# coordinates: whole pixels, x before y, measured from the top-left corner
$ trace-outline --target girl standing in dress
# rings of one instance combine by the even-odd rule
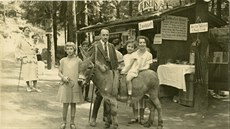
[[[71,113],[70,120],[70,129],[76,129],[76,127],[74,121],[76,110],[76,103],[80,103],[83,102],[83,98],[82,91],[81,87],[78,84],[79,70],[79,66],[81,62],[82,62],[80,58],[79,58],[75,55],[76,47],[74,43],[72,42],[67,42],[65,46],[65,52],[67,53],[67,57],[62,58],[60,61],[59,73],[58,74],[61,79],[61,81],[58,93],[58,97],[59,101],[63,103],[63,123],[60,128],[61,129],[65,129],[66,127],[68,110],[69,104],[70,106]]]

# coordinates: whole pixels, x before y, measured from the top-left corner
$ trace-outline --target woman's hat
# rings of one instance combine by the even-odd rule
[[[26,27],[20,27],[18,28],[24,32],[24,31],[27,27],[31,32],[31,28],[28,26],[24,26]]]

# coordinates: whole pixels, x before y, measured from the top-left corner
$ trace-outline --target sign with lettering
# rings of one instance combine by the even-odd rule
[[[188,22],[188,18],[184,17],[174,16],[169,15],[167,16],[166,16],[164,20],[161,21],[161,29],[162,39],[171,40],[185,40],[183,41],[187,40],[187,36]]]
[[[190,24],[190,33],[196,33],[203,32],[207,32],[208,30],[208,23],[206,22],[207,23],[202,23]]]
[[[153,44],[162,44],[162,35],[160,34],[155,34],[153,42]]]
[[[180,6],[185,6],[186,4],[190,4],[195,3],[194,0],[139,0],[138,9],[139,12],[144,13],[152,12],[157,11],[165,10]]]
[[[149,20],[151,21],[147,21],[138,23],[139,30],[143,30],[150,29],[154,28],[153,24],[153,20]]]

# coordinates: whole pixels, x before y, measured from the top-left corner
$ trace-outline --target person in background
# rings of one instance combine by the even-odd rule
[[[39,42],[39,35],[37,34],[35,34],[31,36],[33,40],[34,45],[37,46],[38,46]],[[36,47],[36,50],[37,60],[40,61],[42,60],[41,55],[41,49],[40,51],[38,47]]]
[[[26,82],[27,86],[26,91],[29,92],[33,91],[42,92],[37,88],[38,72],[38,67],[36,53],[38,49],[31,39],[30,34],[31,30],[30,27],[26,26],[27,27],[22,28],[22,34],[18,41],[15,51],[15,57],[19,60],[21,61],[22,72],[22,76],[23,78]],[[33,86],[30,85],[33,84]]]
[[[121,45],[119,41],[119,39],[114,39],[112,42],[112,43],[115,47],[116,55],[117,55],[118,63],[119,64],[117,69],[120,70],[124,67],[124,62],[122,53],[118,51],[121,47]]]
[[[117,50],[123,54],[121,55],[123,55],[127,54],[126,45],[127,47],[126,42],[124,43],[120,42],[120,48]]]
[[[36,47],[37,48],[36,53],[38,64],[38,74],[41,75],[44,73],[45,64],[44,63],[42,60],[42,56],[41,55],[43,47],[44,49],[44,45],[42,45],[39,41],[40,37],[39,34],[36,34],[32,35],[33,42]]]
[[[59,88],[57,97],[59,101],[63,103],[63,122],[60,127],[60,129],[65,129],[66,127],[68,110],[69,104],[70,106],[70,111],[71,109],[70,116],[71,114],[70,121],[70,129],[76,129],[75,123],[74,122],[76,110],[76,103],[80,103],[84,101],[83,100],[82,90],[78,83],[79,73],[79,66],[81,62],[82,62],[80,58],[79,58],[75,55],[76,47],[74,43],[72,42],[67,42],[65,45],[65,52],[67,53],[67,57],[62,58],[60,61],[59,72],[58,74],[61,79],[60,87]]]
[[[79,54],[79,58],[81,58],[81,60],[84,60],[85,57],[82,56],[89,54],[87,52],[90,46],[90,43],[87,41],[83,41],[80,47],[81,47],[80,53]],[[85,84],[83,90],[82,88],[82,93],[85,93],[84,98],[85,101],[90,102],[92,101],[88,98],[88,96],[90,85],[90,81],[86,83]]]

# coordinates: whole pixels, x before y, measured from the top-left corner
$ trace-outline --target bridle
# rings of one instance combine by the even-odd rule
[[[95,47],[95,56],[94,54],[95,58],[95,65],[89,58],[90,66],[92,66],[92,68],[90,68],[90,70],[89,77],[85,78],[85,82],[87,82],[91,80],[92,80],[95,75],[96,68],[97,54],[98,49],[96,44]],[[81,53],[83,56],[83,58],[86,58],[87,56],[81,52],[82,50],[83,49],[79,48]],[[82,80],[84,80],[83,78]]]

